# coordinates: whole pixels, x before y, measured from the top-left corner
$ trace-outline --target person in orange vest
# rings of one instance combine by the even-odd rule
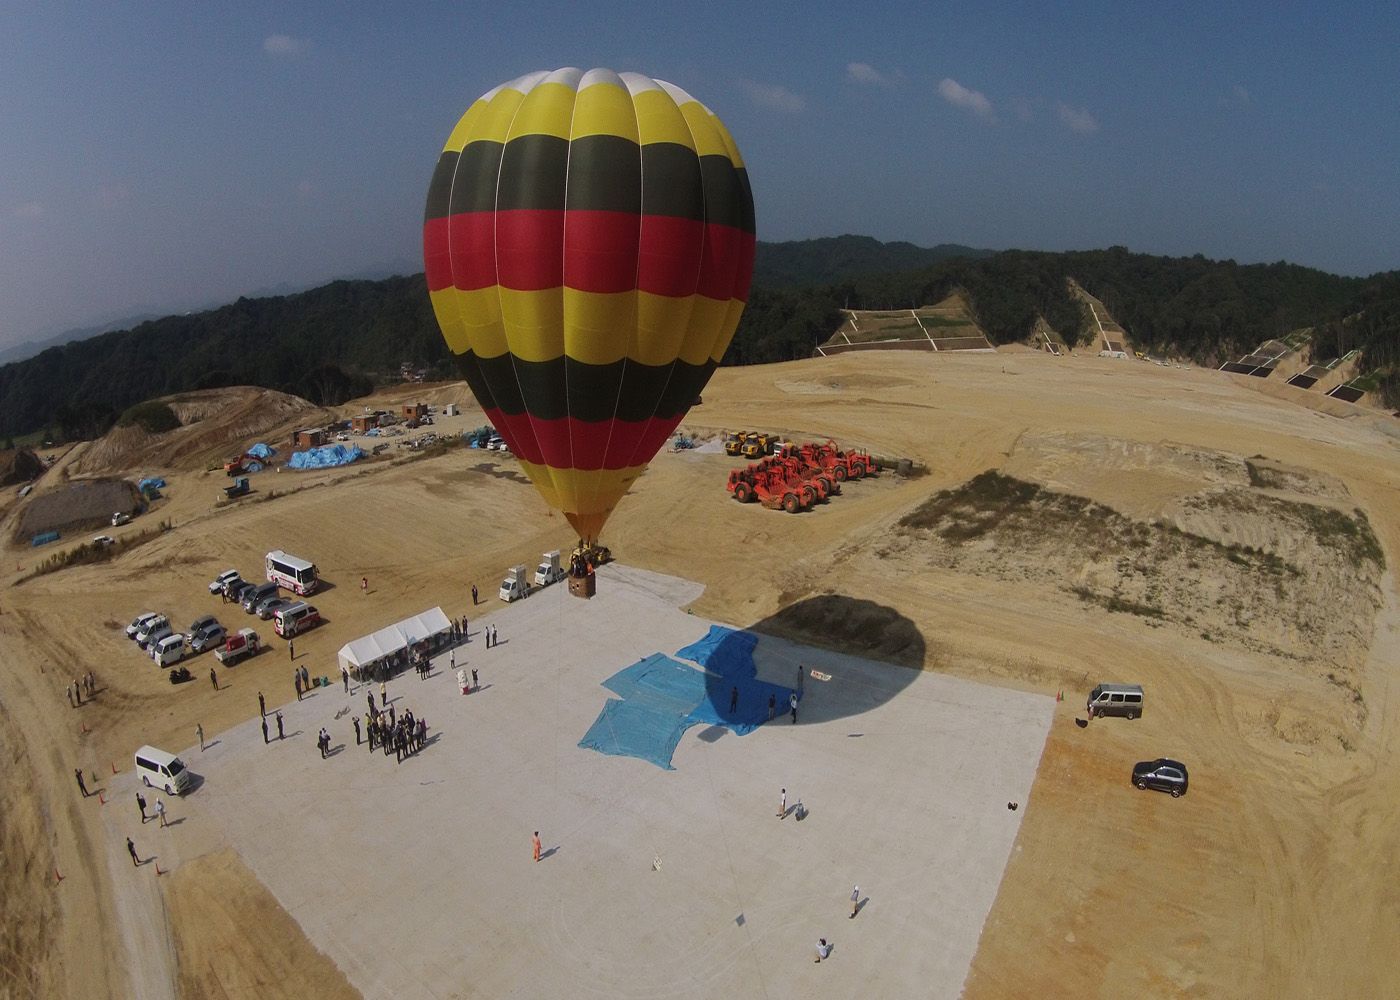
[[[539,832],[535,831],[532,838],[533,850],[533,859],[536,863],[540,860],[541,854],[541,844]]]

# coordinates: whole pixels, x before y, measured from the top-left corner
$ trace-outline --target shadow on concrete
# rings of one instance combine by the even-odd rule
[[[706,699],[721,723],[783,725],[793,725],[788,695],[800,687],[796,724],[824,722],[863,714],[894,698],[915,679],[924,664],[927,643],[916,625],[894,609],[868,600],[836,594],[826,594],[801,600],[747,627],[761,637],[756,657],[757,677],[749,680],[706,673]],[[906,669],[873,671],[859,668],[845,672],[805,661],[802,653],[783,644],[765,643],[761,638],[770,636],[823,650],[886,663]],[[721,643],[720,658],[732,642],[741,648],[743,640],[733,635]],[[831,681],[821,681],[810,676],[813,669],[833,675]],[[775,718],[768,722],[770,694],[775,700]],[[739,704],[731,711],[734,688],[739,687]]]

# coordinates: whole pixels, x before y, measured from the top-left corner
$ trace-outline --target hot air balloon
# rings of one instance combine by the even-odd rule
[[[468,108],[447,139],[430,184],[423,228],[426,279],[437,321],[469,387],[548,505],[562,511],[581,539],[595,541],[615,506],[681,421],[726,351],[748,297],[756,238],[752,197],[744,163],[727,129],[711,111],[677,86],[637,74],[568,68],[526,75],[486,93]]]

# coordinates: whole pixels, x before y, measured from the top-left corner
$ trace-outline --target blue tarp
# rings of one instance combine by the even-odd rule
[[[276,453],[275,449],[262,442],[253,444],[247,451],[246,454],[253,457],[265,460],[272,458]]]
[[[315,469],[335,467],[349,464],[363,457],[365,452],[357,446],[353,445],[334,444],[312,449],[304,452],[294,452],[287,464],[291,469]]]
[[[771,695],[779,712],[785,711],[791,689],[757,680],[751,654],[758,638],[750,633],[712,628],[710,635],[677,654],[699,653],[725,670],[700,670],[656,652],[611,676],[603,684],[622,699],[610,699],[579,745],[606,754],[632,756],[672,770],[671,759],[682,734],[693,725],[725,726],[742,737],[768,720],[768,700]],[[734,711],[729,710],[736,688],[738,697]]]
[[[144,493],[148,489],[158,489],[166,487],[166,482],[163,478],[157,477],[142,478],[138,483],[138,490]]]
[[[756,670],[753,660],[753,652],[759,639],[755,634],[712,624],[707,635],[676,652],[677,656],[694,661],[710,671],[728,678],[738,679],[755,677]]]

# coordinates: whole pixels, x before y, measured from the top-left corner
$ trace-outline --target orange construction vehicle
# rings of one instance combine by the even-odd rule
[[[815,500],[815,489],[799,480],[788,478],[787,470],[781,465],[768,465],[762,466],[751,464],[745,468],[731,470],[726,487],[739,502],[759,501],[766,509],[782,509],[792,514],[809,508]]]

